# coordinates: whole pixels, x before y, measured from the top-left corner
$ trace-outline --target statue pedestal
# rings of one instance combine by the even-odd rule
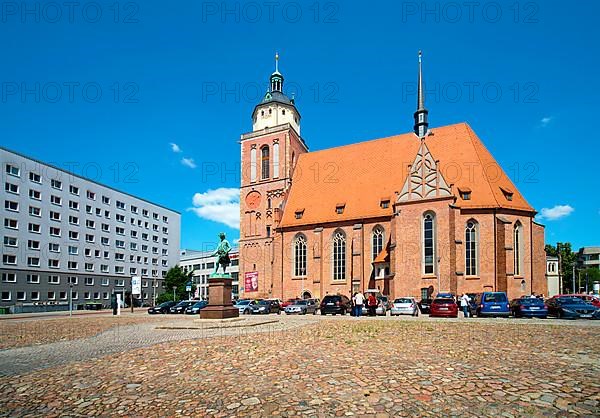
[[[232,305],[231,294],[232,296],[232,284],[233,280],[229,274],[223,274],[213,273],[208,277],[209,293],[209,305],[200,310],[200,319],[222,319],[238,317],[239,315],[239,310]]]

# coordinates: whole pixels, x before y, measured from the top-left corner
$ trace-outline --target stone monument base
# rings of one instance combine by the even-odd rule
[[[232,296],[232,284],[233,280],[228,273],[223,274],[214,273],[209,276],[208,280],[209,290],[208,288],[209,305],[200,310],[200,319],[221,319],[234,318],[239,316],[239,310],[232,305],[231,294]]]

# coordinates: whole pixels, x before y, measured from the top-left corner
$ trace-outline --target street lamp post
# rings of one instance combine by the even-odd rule
[[[176,293],[177,286],[173,286],[172,288],[173,292],[173,299],[174,303],[176,301],[175,298],[176,300],[176,295],[175,291]]]
[[[71,282],[69,285],[69,316],[72,317],[72,291],[73,285]]]

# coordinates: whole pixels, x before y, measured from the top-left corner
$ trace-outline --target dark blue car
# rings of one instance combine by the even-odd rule
[[[591,304],[577,297],[554,297],[546,300],[546,305],[548,306],[549,314],[558,318],[579,319],[579,318],[588,319],[600,319],[600,310]]]
[[[544,303],[543,299],[539,298],[531,298],[525,297],[523,298],[515,299],[511,301],[510,306],[511,311],[514,317],[527,317],[546,318],[548,314],[548,310],[546,305]]]
[[[505,292],[484,292],[477,295],[475,300],[476,310],[475,314],[479,317],[490,316],[497,317],[499,316],[506,317],[510,316],[510,307],[507,296]]]

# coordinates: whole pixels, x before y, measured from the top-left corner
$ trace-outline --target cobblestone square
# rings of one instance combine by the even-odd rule
[[[88,324],[95,332],[75,334],[40,344],[3,344],[0,353],[0,416],[304,416],[308,417],[351,416],[385,417],[390,416],[600,416],[600,350],[598,346],[600,328],[596,322],[544,320],[435,320],[428,318],[351,318],[311,316],[291,317],[272,315],[226,323],[204,323],[187,317],[163,316],[149,317],[136,314],[119,324],[101,325],[115,320],[111,318],[96,318]],[[72,326],[67,318],[53,320],[53,334],[60,335],[60,324],[66,329]],[[77,319],[84,328],[86,320]]]

